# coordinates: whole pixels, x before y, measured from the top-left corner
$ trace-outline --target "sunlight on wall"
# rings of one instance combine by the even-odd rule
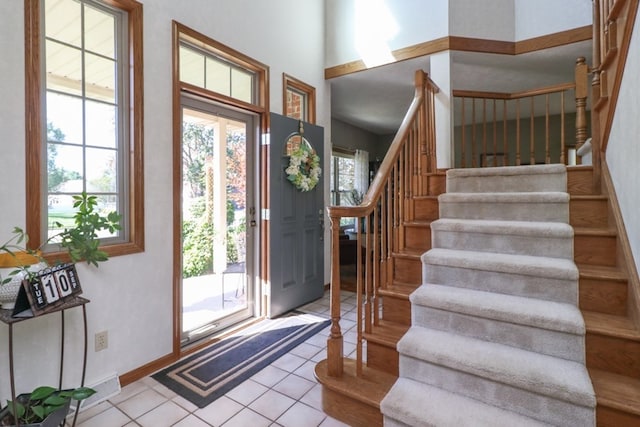
[[[399,29],[397,23],[387,7],[384,0],[356,0],[355,5],[355,42],[356,48],[367,68],[373,67],[393,62],[395,61],[387,42],[397,35]]]

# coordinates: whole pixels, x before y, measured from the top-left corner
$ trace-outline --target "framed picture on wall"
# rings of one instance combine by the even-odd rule
[[[504,166],[506,166],[506,157],[504,153],[494,153],[488,154],[483,152],[480,156],[480,163],[481,167]]]

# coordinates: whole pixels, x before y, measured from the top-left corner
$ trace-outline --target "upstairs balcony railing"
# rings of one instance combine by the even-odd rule
[[[587,87],[587,66],[584,58],[580,57],[576,62],[575,73],[575,82],[561,84],[514,93],[505,93],[459,90],[454,90],[455,156],[455,167],[469,167],[513,166],[542,163],[560,163],[567,164],[574,161],[575,149],[585,142],[587,135]]]

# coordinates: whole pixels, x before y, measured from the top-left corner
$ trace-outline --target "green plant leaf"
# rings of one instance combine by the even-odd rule
[[[86,387],[80,387],[78,388],[70,391],[70,396],[72,399],[79,400],[83,400],[95,394],[96,392],[94,389]]]
[[[41,400],[45,399],[54,393],[58,389],[48,386],[40,386],[33,390],[31,394],[30,393],[30,398],[32,401],[37,400]]]
[[[51,406],[59,407],[64,406],[69,399],[61,396],[58,394],[53,394],[49,396],[43,401],[44,405]]]
[[[40,405],[35,405],[30,407],[31,411],[40,419],[38,420],[42,420],[47,417],[46,416],[46,411],[44,406]]]
[[[20,403],[17,401],[15,401],[15,409],[17,413],[18,414],[14,413],[14,401],[7,400],[7,403],[9,411],[14,417],[20,419],[24,417],[26,410],[25,406]]]

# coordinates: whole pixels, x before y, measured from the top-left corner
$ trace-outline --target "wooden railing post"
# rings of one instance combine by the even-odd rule
[[[343,338],[340,326],[340,314],[341,310],[340,305],[341,298],[340,291],[341,287],[340,278],[339,248],[340,216],[334,216],[329,212],[331,227],[331,271],[330,294],[330,309],[331,323],[330,334],[327,343],[327,347],[328,375],[334,377],[342,377],[344,368],[343,361]]]
[[[575,91],[576,115],[576,150],[582,146],[586,140],[588,135],[587,132],[586,107],[587,95],[588,66],[587,66],[585,57],[580,57],[576,59],[575,74],[575,82],[576,86]]]

